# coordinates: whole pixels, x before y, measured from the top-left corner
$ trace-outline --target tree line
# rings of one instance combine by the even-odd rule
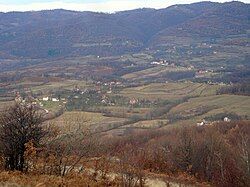
[[[225,87],[220,88],[217,92],[217,94],[230,94],[241,95],[245,95],[249,96],[250,94],[250,84],[248,83],[244,83],[242,84],[237,84]]]

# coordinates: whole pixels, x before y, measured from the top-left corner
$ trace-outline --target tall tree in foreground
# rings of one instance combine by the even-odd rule
[[[42,117],[38,113],[33,106],[30,106],[17,104],[7,109],[4,113],[0,115],[0,150],[3,157],[5,169],[10,170],[15,170],[24,171],[25,167],[25,156],[24,156],[26,149],[26,144],[32,141],[35,146],[36,146],[40,143],[41,139],[45,134],[45,131],[41,128],[42,121]]]

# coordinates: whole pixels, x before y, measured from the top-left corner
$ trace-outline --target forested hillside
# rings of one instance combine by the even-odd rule
[[[249,29],[250,5],[239,2],[222,3],[203,2],[187,5],[177,5],[158,10],[154,9],[142,9],[120,12],[109,14],[89,12],[78,12],[62,10],[58,10],[31,12],[13,12],[0,14],[0,40],[1,44],[0,51],[1,57],[17,57],[40,58],[87,55],[91,54],[109,56],[107,55],[122,54],[140,51],[167,43],[172,43],[166,37],[171,36],[197,38],[197,37],[211,41],[221,38],[230,37],[247,34]]]

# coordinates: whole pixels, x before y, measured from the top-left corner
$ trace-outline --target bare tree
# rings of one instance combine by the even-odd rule
[[[17,105],[12,106],[5,111],[0,117],[0,143],[1,153],[4,159],[4,165],[5,169],[10,170],[15,170],[24,171],[26,162],[25,163],[25,159],[26,143],[32,141],[35,146],[39,145],[41,138],[46,134],[41,125],[42,123],[42,117],[34,107],[25,105],[15,104]]]
[[[179,141],[175,149],[173,150],[175,155],[174,159],[177,166],[184,171],[186,171],[190,172],[191,168],[192,170],[193,161],[194,143],[194,141],[192,137],[193,135],[190,129],[184,128],[183,128],[178,135],[179,139]]]

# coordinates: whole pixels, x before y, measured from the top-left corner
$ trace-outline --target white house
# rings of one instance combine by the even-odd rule
[[[198,122],[197,125],[198,126],[203,126],[208,124],[206,120],[203,119],[202,122]]]
[[[53,103],[54,102],[58,102],[60,100],[56,98],[52,98]]]
[[[225,117],[224,120],[224,122],[230,122],[232,120],[227,117]]]
[[[50,100],[49,99],[49,97],[45,97],[41,100],[46,101]]]
[[[104,104],[108,103],[107,102],[104,98],[101,102]]]
[[[202,126],[206,124],[202,121],[203,122],[197,123],[197,126]]]
[[[159,65],[160,63],[155,61],[150,63],[152,64],[150,65]]]

